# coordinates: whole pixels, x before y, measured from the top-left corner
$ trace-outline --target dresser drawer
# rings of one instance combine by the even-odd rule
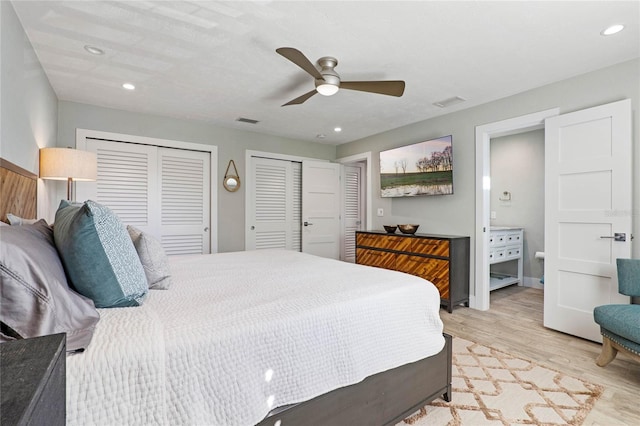
[[[449,261],[447,260],[399,254],[396,258],[396,269],[428,280],[434,284],[439,290],[441,298],[449,299]]]
[[[382,251],[366,249],[362,248],[356,248],[356,258],[358,264],[394,270],[396,262],[396,254]]]
[[[404,251],[408,251],[411,245],[412,238],[402,237],[403,236],[384,235],[360,233],[357,236],[356,245],[359,246],[373,247],[387,250]]]
[[[444,257],[449,257],[449,240],[443,240],[424,238],[414,238],[411,245],[410,252],[413,253],[430,255]]]

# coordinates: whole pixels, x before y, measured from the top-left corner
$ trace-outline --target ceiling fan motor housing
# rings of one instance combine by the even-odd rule
[[[340,85],[340,77],[334,69],[338,63],[337,59],[328,56],[318,59],[317,63],[321,68],[320,73],[323,77],[323,79],[316,79],[315,84],[316,88],[320,94],[327,96],[333,95],[337,92]]]

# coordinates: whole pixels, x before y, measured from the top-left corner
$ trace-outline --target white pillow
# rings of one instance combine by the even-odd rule
[[[172,282],[167,256],[159,241],[151,235],[128,224],[127,229],[132,240],[141,262],[148,282],[149,289],[158,289],[165,290],[169,288]]]
[[[29,225],[33,224],[37,222],[37,219],[25,219],[10,213],[6,215],[10,225]]]

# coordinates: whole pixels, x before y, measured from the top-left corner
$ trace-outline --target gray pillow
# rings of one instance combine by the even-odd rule
[[[65,332],[67,341],[67,350],[74,351],[86,348],[90,342],[96,325],[100,318],[92,301],[69,288],[62,265],[54,244],[53,232],[43,219],[31,225],[1,227],[0,236],[0,260],[1,296],[0,315],[3,331],[0,335],[2,340],[9,340],[17,338],[27,338]]]
[[[92,299],[98,308],[138,306],[142,304],[148,290],[145,274],[131,239],[119,218],[107,207],[90,200],[81,205],[71,204],[63,200],[56,214],[54,230],[55,243],[71,285],[80,293]]]
[[[168,289],[172,282],[168,260],[160,242],[155,237],[128,224],[127,229],[142,264],[147,280],[149,289]]]

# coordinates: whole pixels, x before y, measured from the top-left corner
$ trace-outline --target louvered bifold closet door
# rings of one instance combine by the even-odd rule
[[[210,253],[210,153],[166,148],[158,148],[160,185],[161,227],[161,240],[166,253],[171,255]]]
[[[252,157],[250,169],[254,195],[251,199],[248,207],[252,213],[249,218],[251,222],[247,242],[247,250],[277,248],[292,249],[292,228],[293,178],[292,163],[288,161],[276,160],[256,157]]]
[[[156,207],[159,201],[156,178],[157,172],[157,148],[152,146],[132,144],[101,140],[87,139],[87,150],[97,154],[97,182],[78,182],[76,186],[76,200],[83,201],[90,199],[108,207],[119,216],[123,223],[127,225],[132,225],[144,231],[154,234],[158,231],[158,213]]]
[[[292,172],[292,195],[291,212],[292,216],[291,225],[292,238],[291,249],[295,251],[301,251],[302,247],[302,237],[301,233],[302,229],[302,162],[291,162]]]
[[[344,186],[343,190],[344,198],[344,215],[343,222],[344,226],[343,247],[343,260],[354,263],[356,258],[356,246],[355,231],[360,230],[362,215],[362,193],[361,188],[362,168],[358,166],[345,166],[344,173]]]

